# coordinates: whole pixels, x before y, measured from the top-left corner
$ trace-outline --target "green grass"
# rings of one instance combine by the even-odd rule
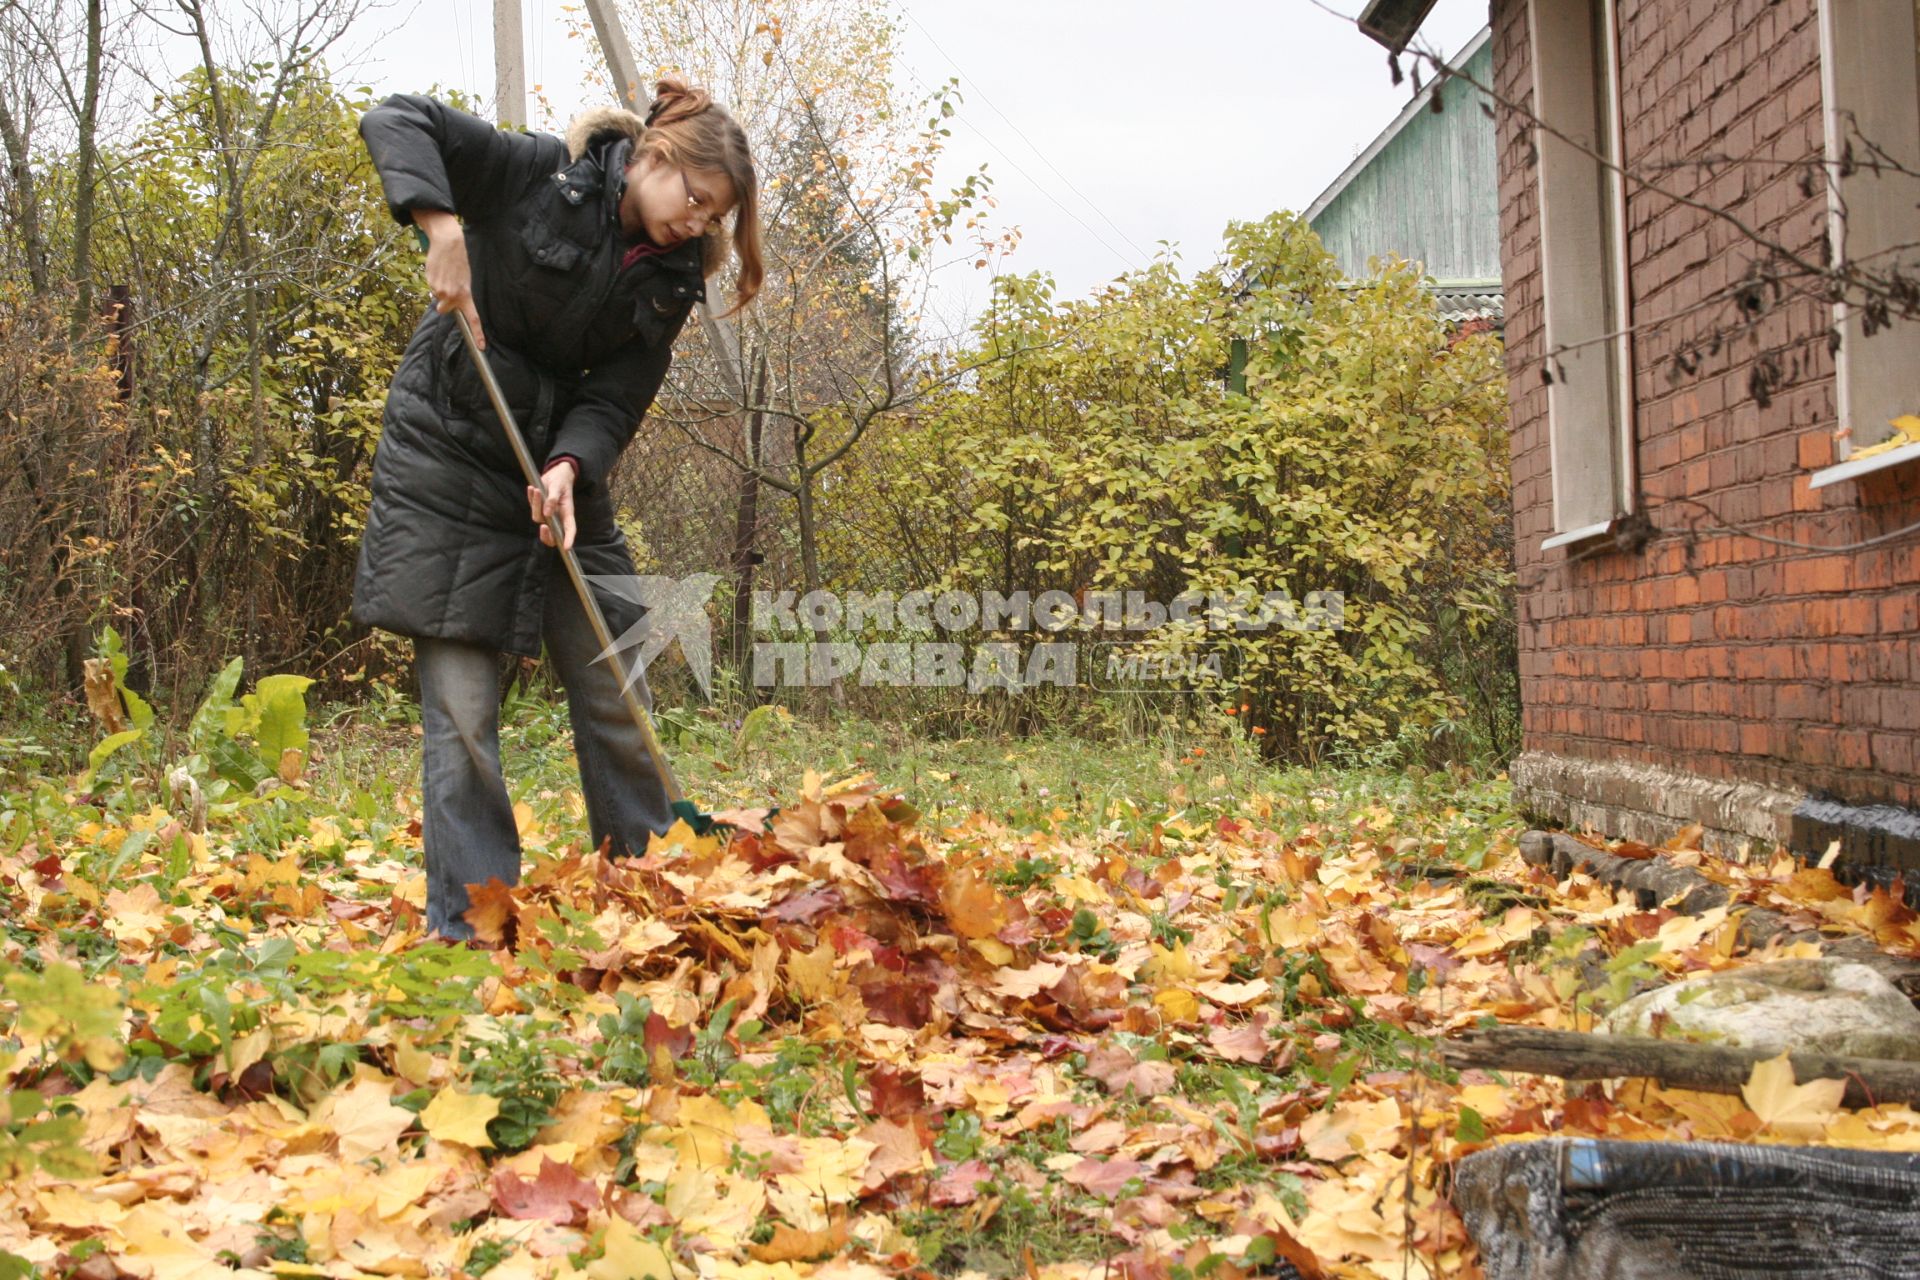
[[[1353,822],[1378,809],[1395,814],[1403,837],[1409,815],[1449,863],[1475,867],[1488,839],[1511,815],[1504,776],[1462,769],[1307,769],[1270,763],[1231,717],[1124,714],[1130,734],[1048,731],[1027,735],[939,736],[920,727],[822,710],[762,712],[743,736],[740,706],[663,706],[655,720],[672,764],[690,799],[707,810],[792,803],[809,769],[829,779],[868,771],[920,809],[926,826],[945,829],[981,813],[1007,828],[1146,841],[1167,821],[1196,825],[1250,817],[1290,837],[1312,824]],[[362,703],[313,708],[304,795],[285,795],[245,811],[246,847],[269,850],[306,831],[308,816],[347,817],[376,843],[399,836],[418,806],[420,739],[418,708],[406,694],[385,687]],[[502,707],[502,752],[510,793],[565,839],[584,830],[564,698],[542,678],[508,691]],[[68,808],[57,797],[84,762],[92,727],[62,709],[35,713],[15,699],[0,718],[0,810]],[[170,745],[160,745],[145,768],[129,765],[111,804],[124,813],[170,802],[162,762],[176,756]]]

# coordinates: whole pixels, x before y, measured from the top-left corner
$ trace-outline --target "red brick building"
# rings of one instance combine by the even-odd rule
[[[1542,816],[1614,835],[1656,840],[1697,821],[1718,845],[1781,842],[1816,853],[1837,837],[1852,865],[1920,868],[1920,529],[1920,432],[1906,440],[1891,420],[1920,412],[1920,320],[1897,320],[1868,337],[1861,295],[1836,307],[1819,275],[1828,258],[1919,277],[1920,177],[1920,0],[1493,0],[1492,11],[1525,745],[1510,771],[1523,804]],[[1417,27],[1431,0],[1375,0],[1362,22],[1388,43]]]

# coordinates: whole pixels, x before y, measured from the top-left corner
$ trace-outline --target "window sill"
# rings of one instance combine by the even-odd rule
[[[1852,479],[1911,461],[1920,460],[1920,441],[1881,453],[1840,463],[1813,472],[1808,487],[1815,489]]]
[[[1610,532],[1612,521],[1605,521],[1551,536],[1541,543],[1540,549],[1544,551],[1605,536]]]

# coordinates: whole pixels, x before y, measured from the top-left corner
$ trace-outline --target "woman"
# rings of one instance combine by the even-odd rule
[[[468,886],[519,880],[520,846],[497,749],[501,653],[538,656],[543,642],[566,690],[592,839],[618,853],[643,851],[649,832],[666,830],[673,817],[609,664],[593,662],[599,648],[544,523],[552,510],[587,576],[634,574],[608,491],[608,473],[663,383],[675,337],[731,249],[739,263],[734,310],[750,301],[762,281],[755,168],[741,127],[704,93],[665,78],[645,119],[619,108],[594,111],[573,122],[566,139],[507,131],[425,97],[396,95],[366,114],[359,125],[395,218],[427,236],[426,277],[435,301],[408,345],[389,391],[354,589],[354,620],[414,637],[423,721],[423,822],[429,931],[452,940],[470,938]],[[541,487],[527,487],[452,316],[465,313],[541,470]],[[634,606],[612,596],[599,601],[616,636],[639,619]]]

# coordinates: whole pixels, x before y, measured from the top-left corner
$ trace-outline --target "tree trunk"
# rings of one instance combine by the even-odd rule
[[[81,105],[77,121],[74,220],[71,264],[75,294],[69,329],[70,339],[77,346],[96,323],[93,304],[91,255],[97,181],[97,128],[103,41],[103,0],[87,0],[85,62]],[[84,680],[84,663],[91,650],[91,638],[81,609],[68,608],[69,618],[63,638],[64,673],[69,688],[79,688]],[[63,544],[55,544],[56,596],[70,603],[74,586],[66,576],[67,560]],[[76,518],[73,536],[85,536],[89,531],[84,513]]]
[[[28,139],[11,115],[4,100],[0,98],[0,144],[4,144],[15,203],[12,215],[19,228],[33,296],[37,299],[45,298],[50,290],[50,276],[48,254],[40,221],[37,189],[32,168]]]
[[[740,472],[734,541],[731,560],[734,577],[734,594],[730,649],[736,671],[744,673],[748,669],[751,632],[751,597],[755,568],[759,560],[757,551],[758,509],[764,414],[756,409],[748,414],[746,437],[748,466]],[[755,404],[764,403],[768,368],[763,356],[756,369]],[[758,701],[749,679],[742,682],[750,705]]]
[[[86,62],[83,95],[76,144],[75,218],[72,261],[73,279],[76,293],[71,328],[72,338],[77,342],[94,320],[91,281],[91,248],[96,190],[96,137],[101,74],[103,0],[87,0]]]
[[[794,463],[797,482],[794,493],[796,500],[803,580],[803,596],[820,589],[814,483],[817,472],[807,464],[805,432],[797,428],[794,447]],[[847,704],[843,681],[836,675],[830,683],[831,696],[836,709],[845,710]],[[831,634],[823,628],[816,628],[813,636],[817,646],[831,644]]]

